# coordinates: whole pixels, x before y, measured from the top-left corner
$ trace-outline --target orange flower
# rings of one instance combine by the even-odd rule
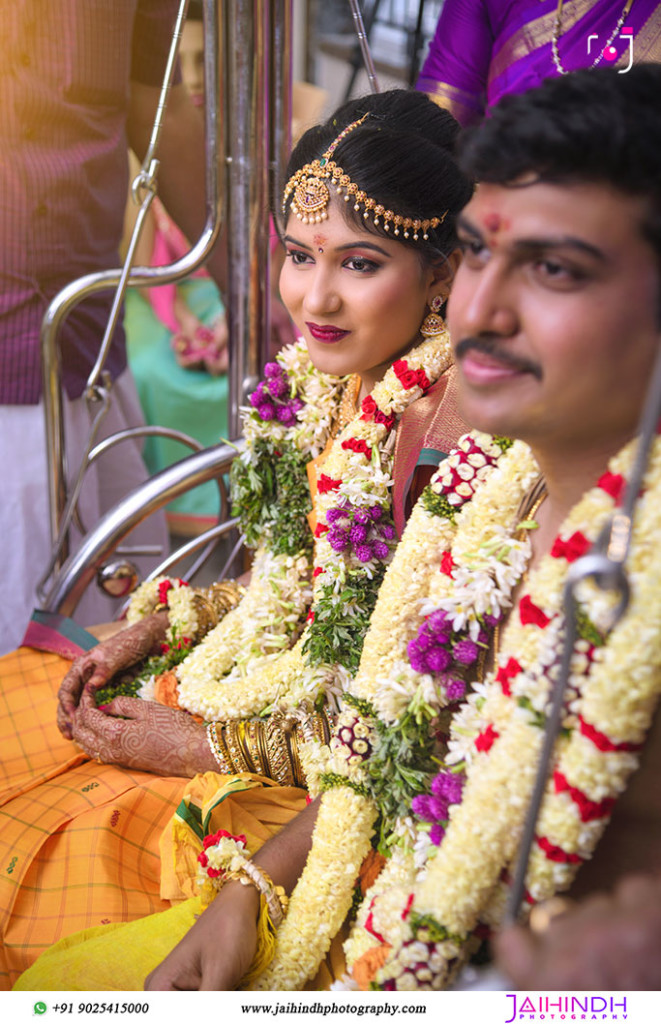
[[[375,980],[377,972],[385,963],[392,948],[390,944],[386,943],[383,945],[372,947],[356,960],[353,966],[353,977],[358,986],[361,991],[369,991],[371,982]]]
[[[156,702],[171,708],[178,710],[182,710],[178,700],[178,684],[175,672],[174,670],[170,670],[156,677],[154,689],[154,698]],[[204,718],[193,713],[191,716],[196,722],[202,723]]]
[[[381,872],[386,862],[386,858],[375,850],[371,848],[363,861],[359,873],[359,882],[362,895],[364,896],[369,888],[372,886]]]

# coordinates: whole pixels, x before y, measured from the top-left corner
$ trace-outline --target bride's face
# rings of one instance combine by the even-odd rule
[[[385,238],[348,224],[334,198],[329,207],[329,218],[319,224],[304,224],[293,215],[289,217],[285,239],[286,257],[280,279],[280,294],[297,328],[305,340],[313,363],[321,371],[337,375],[356,373],[361,376],[364,390],[369,390],[385,373],[394,360],[407,352],[419,339],[419,328],[430,300],[437,293],[445,294],[438,271],[424,266],[415,250],[394,239]]]

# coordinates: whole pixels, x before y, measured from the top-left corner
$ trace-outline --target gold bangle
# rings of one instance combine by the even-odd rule
[[[263,760],[260,741],[260,737],[261,723],[253,720],[248,720],[245,724],[246,743],[248,747],[249,753],[257,774],[265,775],[266,766]]]
[[[215,761],[219,768],[222,774],[232,774],[230,766],[223,755],[218,739],[217,728],[216,723],[211,722],[206,725],[207,742]]]
[[[244,885],[253,884],[265,898],[271,919],[275,929],[281,924],[287,912],[289,899],[283,887],[276,885],[266,871],[251,860],[246,860],[242,868],[242,876],[239,881]]]
[[[292,768],[293,771],[294,785],[303,788],[305,787],[305,777],[299,755],[297,730],[298,726],[297,723],[286,736],[286,739],[291,752]]]
[[[222,724],[218,730],[218,723],[216,723],[216,732],[221,753],[224,759],[230,767],[230,774],[236,774],[238,770],[234,763],[226,740],[225,731],[225,724]]]
[[[252,756],[252,752],[250,747],[249,722],[242,720],[237,723],[236,733],[237,741],[240,747],[244,759],[247,766],[248,771],[255,774],[259,774],[257,767]]]
[[[294,777],[290,750],[285,733],[285,721],[284,716],[278,713],[274,713],[269,718],[266,731],[266,737],[272,778],[284,786],[294,786]]]
[[[264,722],[261,721],[256,723],[257,727],[257,737],[263,769],[263,773],[266,777],[270,777],[270,766],[268,758],[268,750],[266,742],[266,726]]]
[[[234,769],[236,773],[250,772],[251,770],[245,757],[242,745],[239,740],[238,733],[239,722],[233,720],[226,723],[225,730],[225,740],[234,765]]]

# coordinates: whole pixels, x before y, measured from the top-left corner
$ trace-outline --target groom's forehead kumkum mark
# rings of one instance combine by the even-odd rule
[[[506,221],[501,216],[501,215],[495,212],[490,212],[485,214],[484,219],[484,224],[486,229],[493,234],[497,234],[500,230],[505,228],[508,226]]]

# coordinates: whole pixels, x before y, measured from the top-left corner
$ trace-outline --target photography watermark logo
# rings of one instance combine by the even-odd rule
[[[557,994],[528,996],[521,993],[507,993],[508,1004],[503,1024],[512,1024],[523,1021],[622,1021],[628,1019],[627,997],[616,998],[610,995],[604,996],[591,994],[583,996]]]
[[[629,58],[627,66],[618,69],[618,73],[622,74],[626,73],[631,69],[633,62],[633,28],[627,27],[622,27],[618,38],[626,43],[628,47],[628,54]],[[614,64],[622,54],[614,44],[614,40],[604,47],[601,52],[601,56],[603,60],[610,64]],[[596,53],[599,46],[599,36],[596,34],[590,34],[587,40],[587,52],[588,56],[592,56]]]

